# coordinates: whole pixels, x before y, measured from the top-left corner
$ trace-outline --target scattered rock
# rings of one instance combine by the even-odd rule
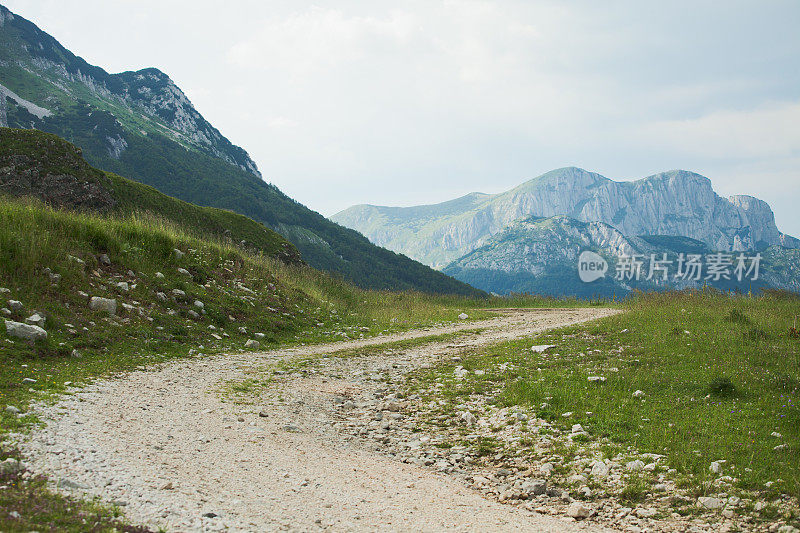
[[[590,376],[586,379],[590,382],[604,382],[606,381],[606,377],[602,376]]]
[[[176,248],[172,250],[173,251],[175,258],[179,260],[183,258],[185,254],[180,250]]]
[[[161,292],[157,292],[156,295],[156,299],[161,302],[165,302],[167,301],[167,297],[165,293]]]
[[[186,293],[183,290],[179,289],[173,289],[171,292],[174,298],[178,299],[178,298],[182,299],[186,297]]]
[[[555,347],[555,345],[534,345],[529,349],[533,352],[537,353],[541,353],[547,350],[547,349]]]
[[[17,313],[21,313],[24,309],[24,308],[23,304],[19,301],[15,300],[9,300],[8,302],[8,306],[11,310],[12,312]]]
[[[24,320],[28,324],[43,327],[45,323],[45,317],[41,314],[36,312]]]
[[[47,332],[39,326],[17,322],[9,320],[5,320],[5,324],[8,335],[30,341],[47,340]]]
[[[724,504],[723,500],[717,498],[711,497],[699,497],[697,501],[699,505],[703,508],[712,510],[721,508]]]
[[[460,380],[465,378],[469,373],[470,372],[463,367],[464,366],[459,365],[454,369],[453,373],[456,379]]]
[[[574,502],[569,505],[566,514],[569,516],[578,520],[587,518],[592,515],[592,510],[581,502]]]
[[[529,495],[535,496],[545,494],[547,490],[547,482],[544,480],[531,480],[533,481],[523,482],[521,489]]]
[[[258,349],[260,346],[260,342],[252,339],[250,339],[246,341],[245,346],[246,349]]]
[[[197,312],[193,310],[189,310],[187,313],[191,318],[196,319],[200,318],[200,316]]]
[[[252,335],[257,339],[262,340],[267,336],[265,334],[260,332],[257,332]]]
[[[109,266],[111,265],[111,261],[108,255],[106,254],[101,254],[98,258],[98,262],[102,264],[102,265]]]
[[[477,421],[476,417],[470,412],[466,411],[467,412],[463,412],[460,416],[461,420],[468,426],[470,426],[470,427],[475,425]]]
[[[204,309],[204,304],[202,301],[196,300],[193,303],[194,306],[200,309]]]
[[[591,475],[598,477],[603,477],[607,476],[610,470],[610,466],[605,463],[606,462],[600,461],[595,461],[592,466]]]
[[[626,469],[630,471],[640,471],[644,469],[645,465],[643,461],[639,460],[635,460],[627,463],[626,464]]]
[[[81,358],[82,356],[82,355],[77,349],[73,349],[71,353],[71,356],[74,358]]]
[[[20,414],[21,412],[18,408],[12,405],[7,405],[5,409],[5,412],[14,415]]]
[[[10,316],[12,313],[10,309],[3,307],[4,308],[0,308],[0,313],[1,313],[6,316]]]
[[[79,489],[84,490],[89,489],[89,486],[85,484],[68,479],[60,479],[57,484],[59,488],[75,489]]]
[[[163,279],[165,278],[164,274],[160,272],[156,272],[155,274],[155,278],[158,279]]]
[[[16,459],[12,458],[8,458],[0,463],[0,473],[5,474],[16,474],[23,470],[24,466],[21,462]]]
[[[711,472],[717,474],[721,472],[722,468],[722,463],[724,463],[724,461],[715,461],[710,464],[709,469]]]
[[[111,316],[115,316],[117,308],[117,303],[116,299],[112,299],[94,296],[90,298],[89,304],[89,308],[93,311],[98,311],[105,312]]]
[[[119,282],[116,284],[116,288],[121,292],[128,292],[130,288],[128,283],[123,281],[124,282]]]
[[[191,276],[191,273],[187,270],[183,268],[178,268],[177,271],[180,274],[188,276]]]
[[[467,314],[466,313],[462,313],[458,315],[458,318],[462,320],[465,320],[469,318]]]
[[[632,396],[636,398],[640,398],[644,396],[645,396],[645,394],[644,392],[640,390],[636,390],[633,394]]]

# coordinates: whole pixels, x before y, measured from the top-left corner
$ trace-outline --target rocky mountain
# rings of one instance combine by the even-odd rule
[[[791,248],[800,248],[800,241],[777,230],[772,211],[765,202],[749,196],[736,196],[726,199],[716,194],[709,179],[698,174],[680,170],[661,173],[631,182],[618,182],[578,168],[571,167],[551,171],[504,193],[493,195],[473,193],[458,199],[434,205],[399,208],[364,205],[354,206],[331,217],[336,222],[359,231],[375,243],[405,254],[435,268],[441,268],[489,242],[491,238],[516,221],[530,216],[547,217],[562,215],[584,222],[601,222],[616,229],[624,236],[653,235],[682,236],[700,241],[713,250],[753,250],[775,245]]]
[[[528,293],[558,296],[595,297],[623,296],[634,289],[653,290],[697,288],[706,284],[723,290],[756,291],[762,288],[777,288],[800,292],[800,249],[790,249],[774,245],[762,250],[756,280],[752,272],[743,271],[740,281],[735,270],[739,253],[730,254],[732,264],[726,267],[727,276],[709,276],[709,264],[713,259],[713,250],[701,241],[684,237],[651,235],[628,237],[612,226],[603,222],[583,222],[561,215],[548,218],[530,217],[516,221],[489,239],[486,243],[447,266],[445,272],[476,287],[499,294]],[[579,258],[586,250],[596,253],[607,262],[608,268],[604,276],[588,281],[579,277]],[[692,275],[681,276],[679,271],[680,253],[685,261],[690,255],[699,255],[702,268],[698,280]],[[618,276],[617,268],[624,257],[635,257],[641,261],[640,276]],[[664,270],[655,269],[650,276],[652,255],[659,261],[666,259],[661,265],[667,274],[667,280],[663,277]],[[753,252],[742,252],[748,270],[752,264]]]
[[[256,165],[243,149],[234,145],[202,117],[178,86],[166,74],[155,68],[112,74],[88,63],[65,48],[30,21],[0,6],[0,125],[15,128],[36,129],[55,134],[81,148],[82,155],[90,165],[152,186],[166,194],[194,204],[231,210],[249,217],[280,233],[295,245],[307,263],[314,267],[336,273],[361,287],[477,295],[481,292],[407,258],[376,246],[356,232],[338,225],[293,200],[262,179]]]

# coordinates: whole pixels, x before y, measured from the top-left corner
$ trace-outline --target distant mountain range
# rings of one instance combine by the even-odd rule
[[[93,166],[152,186],[167,194],[195,204],[226,209],[248,216],[283,235],[297,247],[306,262],[315,267],[336,273],[362,287],[378,289],[413,289],[429,292],[481,295],[480,291],[400,255],[378,247],[356,232],[336,224],[291,199],[262,179],[255,163],[242,148],[234,145],[201,116],[178,86],[166,74],[155,68],[112,74],[81,59],[29,21],[0,6],[0,126],[40,130],[53,133],[80,147],[84,158]]]
[[[670,171],[631,182],[618,182],[576,167],[554,170],[497,195],[474,193],[440,204],[402,208],[365,205],[354,206],[331,217],[334,221],[363,233],[373,242],[402,253],[485,290],[499,293],[526,292],[582,296],[620,294],[635,288],[671,288],[711,284],[721,288],[747,290],[764,286],[800,290],[800,240],[778,231],[769,204],[750,196],[735,196],[725,199],[715,193],[709,179],[689,171]],[[668,254],[674,260],[678,253],[711,254],[717,251],[763,253],[762,276],[755,282],[707,279],[661,283],[612,280],[613,274],[590,284],[578,280],[577,258],[582,250],[593,250],[605,257],[613,269],[620,255]]]

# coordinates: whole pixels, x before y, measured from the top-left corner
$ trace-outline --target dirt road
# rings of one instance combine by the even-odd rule
[[[390,368],[394,377],[452,354],[457,349],[531,335],[546,329],[587,321],[614,313],[603,309],[505,311],[500,318],[356,341],[259,353],[232,354],[178,361],[99,382],[39,411],[48,424],[22,445],[33,471],[47,473],[65,491],[118,503],[132,522],[173,531],[271,531],[275,530],[390,531],[602,531],[599,526],[560,517],[552,517],[492,501],[472,489],[458,476],[381,453],[380,443],[343,423],[342,407],[356,411],[380,395],[381,373]],[[253,393],[254,403],[236,403],[223,391],[257,389],[258,383],[252,381],[277,362],[351,348],[485,327],[481,333],[372,356],[320,358],[324,371],[278,374],[279,380]]]

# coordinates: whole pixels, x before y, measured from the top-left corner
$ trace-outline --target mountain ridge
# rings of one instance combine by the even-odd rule
[[[779,231],[775,225],[774,215],[766,202],[740,197],[731,200],[723,198],[714,191],[710,179],[694,172],[675,170],[658,173],[631,182],[615,181],[598,174],[575,167],[565,167],[540,175],[504,192],[483,197],[459,214],[435,216],[438,204],[425,207],[430,216],[424,224],[413,224],[407,219],[416,207],[396,208],[354,206],[332,216],[332,220],[362,232],[375,243],[406,254],[436,268],[441,268],[485,243],[489,238],[517,220],[532,215],[546,217],[564,215],[585,222],[604,222],[631,236],[652,234],[690,237],[704,242],[714,249],[748,250],[778,245],[794,248],[800,246],[800,241]],[[474,193],[460,198],[478,197]]]

